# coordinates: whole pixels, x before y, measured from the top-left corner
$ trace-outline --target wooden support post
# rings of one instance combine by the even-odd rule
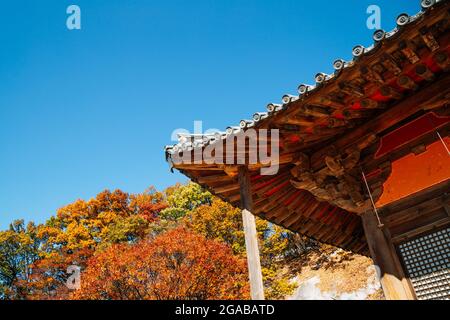
[[[380,275],[380,280],[385,296],[387,300],[413,300],[415,295],[407,284],[403,271],[400,266],[392,245],[381,228],[378,227],[378,223],[374,213],[372,211],[368,211],[361,216],[366,238],[371,255],[375,265],[379,268]]]
[[[253,201],[250,186],[250,181],[248,171],[245,166],[239,166],[238,176],[240,187],[240,192],[244,230],[248,264],[251,295],[252,300],[264,300],[264,292],[261,267],[255,218],[252,214]]]

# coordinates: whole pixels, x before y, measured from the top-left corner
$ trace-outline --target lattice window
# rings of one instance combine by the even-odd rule
[[[426,235],[399,245],[399,251],[409,277],[419,300],[450,300],[450,227],[442,230]]]

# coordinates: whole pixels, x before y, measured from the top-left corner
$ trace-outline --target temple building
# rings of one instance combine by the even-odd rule
[[[391,31],[377,30],[373,36],[373,44],[367,47],[360,45],[353,47],[353,61],[335,60],[333,74],[317,73],[312,84],[300,84],[297,95],[284,95],[280,104],[269,103],[265,112],[259,112],[222,132],[205,135],[180,135],[179,143],[166,147],[166,157],[171,166],[234,206],[247,210],[254,215],[302,235],[360,254],[370,256],[379,268],[382,287],[387,299],[450,299],[450,73],[450,1],[422,0],[422,10],[413,16],[402,14],[398,16],[396,28]],[[270,155],[271,163],[263,157],[264,153]],[[276,169],[262,171],[275,165]]]

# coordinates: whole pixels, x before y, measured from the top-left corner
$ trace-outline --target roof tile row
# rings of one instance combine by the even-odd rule
[[[178,134],[178,144],[165,146],[166,158],[170,158],[172,154],[183,152],[189,152],[196,148],[202,148],[208,145],[227,138],[228,136],[235,135],[246,129],[254,127],[288,107],[293,102],[298,100],[323,87],[326,83],[340,75],[343,70],[354,66],[356,61],[375,52],[381,42],[387,41],[394,38],[405,26],[417,20],[428,10],[429,10],[438,3],[448,1],[446,0],[421,0],[421,4],[422,10],[413,16],[403,13],[398,16],[396,20],[397,26],[392,30],[388,32],[381,30],[376,30],[373,35],[374,42],[371,46],[367,47],[360,45],[355,46],[352,50],[353,60],[349,61],[338,59],[333,62],[333,67],[335,70],[334,74],[317,73],[315,77],[315,84],[300,84],[297,89],[299,95],[291,95],[287,94],[282,97],[282,104],[269,103],[266,108],[268,112],[256,112],[251,119],[244,119],[240,121],[239,126],[233,126],[227,127],[225,132],[220,131],[210,134]]]

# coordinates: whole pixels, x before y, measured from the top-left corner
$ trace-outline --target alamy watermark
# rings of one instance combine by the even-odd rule
[[[190,134],[186,129],[175,129],[172,135],[172,140],[178,140],[179,144],[172,148],[171,155],[171,161],[175,164],[199,164],[240,165],[245,164],[249,165],[260,166],[260,171],[262,175],[272,175],[278,173],[280,161],[279,148],[279,129],[262,129],[248,128],[244,131],[231,128],[231,132],[227,132],[226,136],[217,134],[218,130],[212,129],[202,132],[202,121],[194,121],[194,134]],[[81,30],[81,8],[77,5],[72,4],[67,7],[66,12],[69,15],[66,21],[66,25],[69,30]],[[366,22],[367,28],[372,29],[381,29],[381,8],[377,5],[373,5],[368,6],[366,12],[369,16]],[[74,281],[73,276],[79,275],[79,270],[76,272],[71,269],[74,273],[70,279]],[[198,146],[204,146],[204,148],[198,148]]]
[[[240,165],[245,165],[254,166],[260,169],[261,175],[273,175],[277,173],[279,169],[280,160],[279,129],[260,129],[250,128],[243,130],[239,128],[229,128],[226,135],[219,133],[218,130],[212,129],[202,132],[202,121],[194,121],[194,134],[189,133],[186,129],[177,129],[172,132],[172,141],[180,142],[171,149],[171,160],[173,164]]]
[[[381,29],[381,8],[377,5],[371,5],[367,8],[366,12],[369,16],[366,21],[366,25],[369,30],[377,30]]]
[[[66,21],[66,25],[69,30],[81,30],[81,9],[78,5],[72,4],[67,7],[66,12],[70,16],[68,16]],[[367,19],[366,24],[367,28],[371,30],[376,29],[376,30],[381,29],[381,8],[377,5],[373,4],[368,6],[366,12],[369,16]]]
[[[67,29],[72,30],[80,30],[81,28],[81,10],[79,6],[77,5],[71,5],[67,7],[66,12],[69,16],[67,18],[66,23]]]
[[[66,282],[66,287],[70,290],[79,290],[81,287],[81,269],[79,266],[75,265],[70,265],[67,269],[66,271],[69,276]]]

